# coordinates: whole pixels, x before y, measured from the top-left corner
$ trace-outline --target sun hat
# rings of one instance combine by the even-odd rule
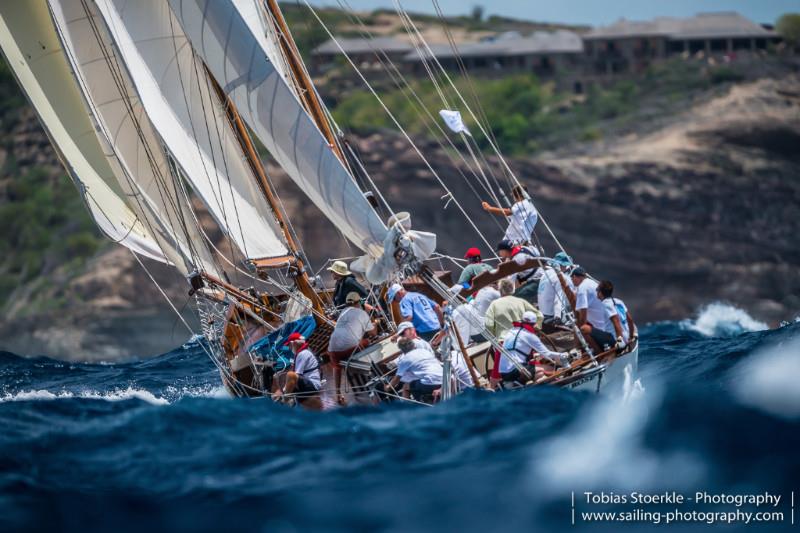
[[[345,299],[346,303],[350,304],[353,303],[359,302],[361,299],[361,295],[357,292],[353,291],[348,293]]]
[[[287,338],[283,345],[286,346],[293,342],[298,341],[305,341],[305,337],[298,332],[292,332]]]
[[[387,297],[388,302],[393,302],[396,296],[403,288],[400,284],[396,283],[392,284],[388,290]]]
[[[336,274],[344,276],[351,275],[352,273],[347,267],[346,263],[343,261],[335,261],[327,270]]]

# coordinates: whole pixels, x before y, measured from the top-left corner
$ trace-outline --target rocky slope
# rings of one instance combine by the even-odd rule
[[[528,185],[536,203],[565,247],[597,276],[611,278],[640,321],[687,317],[701,304],[725,299],[770,322],[795,317],[800,309],[800,282],[795,275],[800,264],[800,82],[792,76],[732,86],[726,94],[701,100],[654,131],[609,139],[603,144],[577,146],[535,159],[516,159],[509,163]],[[4,305],[0,336],[0,348],[18,352],[98,359],[157,353],[181,343],[188,335],[128,252],[108,245],[77,271],[56,267],[49,271],[46,282],[38,280],[17,288]],[[452,204],[444,210],[443,191],[404,140],[383,134],[354,140],[368,170],[396,209],[413,210],[415,227],[438,233],[442,252],[460,255],[467,246],[481,245]],[[351,254],[346,243],[278,169],[270,168],[292,219],[315,265],[320,266],[326,257]],[[471,176],[463,163],[456,168],[433,142],[419,142],[430,161],[492,243],[499,238],[502,229],[484,212],[459,171]],[[177,276],[155,266],[156,274],[177,302],[186,301],[185,283]],[[35,164],[57,170],[56,159],[38,128]],[[61,171],[53,170],[54,179],[66,179]],[[539,230],[549,251],[555,247]],[[52,309],[41,302],[59,301]]]

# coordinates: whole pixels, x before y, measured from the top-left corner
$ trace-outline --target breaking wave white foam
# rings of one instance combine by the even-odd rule
[[[734,390],[741,403],[755,407],[774,415],[792,419],[800,418],[800,389],[797,385],[797,378],[800,374],[800,336],[760,351],[734,368],[735,386]]]
[[[709,337],[730,337],[746,332],[760,331],[768,329],[768,325],[751,317],[746,311],[725,303],[717,302],[708,305],[701,309],[696,319],[692,320],[686,320],[681,323],[684,327]]]
[[[159,397],[148,391],[129,387],[130,388],[103,392],[89,390],[76,392],[68,391],[64,390],[56,392],[45,390],[36,390],[22,391],[15,393],[7,393],[0,397],[0,402],[21,401],[34,401],[66,399],[74,398],[113,401],[120,401],[134,399],[140,400],[153,405],[165,405],[169,403],[166,399]]]

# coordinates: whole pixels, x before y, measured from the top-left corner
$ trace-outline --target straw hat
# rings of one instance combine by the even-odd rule
[[[343,276],[347,276],[352,274],[344,261],[335,261],[327,270],[336,274]]]

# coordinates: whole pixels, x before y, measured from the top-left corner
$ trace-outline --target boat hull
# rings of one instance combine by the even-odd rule
[[[624,397],[629,394],[638,373],[638,361],[639,349],[638,345],[629,352],[584,373],[580,378],[563,385],[564,388],[602,393],[611,397]]]

